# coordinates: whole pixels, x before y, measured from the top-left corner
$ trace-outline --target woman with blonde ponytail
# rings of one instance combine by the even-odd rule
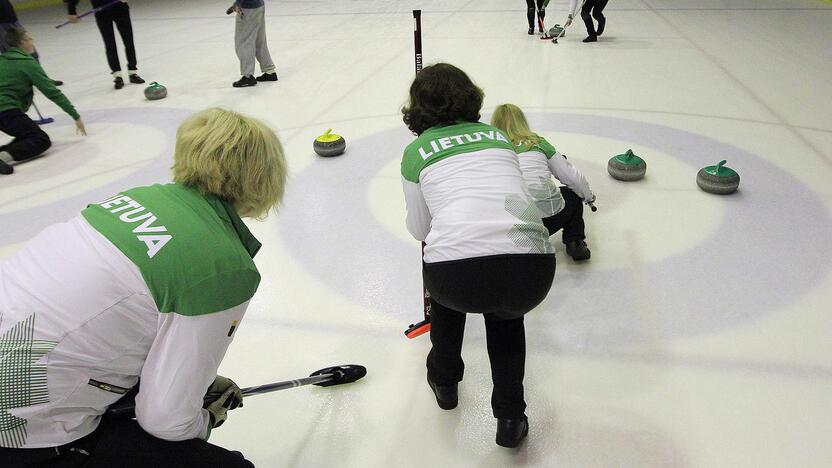
[[[583,211],[582,203],[593,203],[595,198],[584,176],[567,160],[566,156],[559,152],[546,140],[532,131],[523,112],[518,106],[511,104],[503,104],[494,109],[491,124],[504,132],[516,148],[523,176],[535,201],[544,223],[550,235],[563,228],[562,239],[568,255],[577,261],[589,259],[591,254],[585,242],[585,227],[582,215]],[[555,178],[566,185],[559,188]]]

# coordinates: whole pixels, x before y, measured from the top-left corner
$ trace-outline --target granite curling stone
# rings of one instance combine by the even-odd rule
[[[149,100],[157,100],[165,98],[167,95],[167,88],[164,86],[156,82],[152,82],[149,86],[145,88],[144,93],[145,97]]]
[[[339,135],[330,133],[333,129],[328,129],[324,134],[316,138],[313,144],[313,148],[316,154],[323,157],[332,157],[340,155],[345,152],[346,143],[343,137]]]
[[[634,181],[644,178],[647,168],[646,162],[641,158],[633,153],[629,148],[626,153],[615,156],[608,161],[608,173],[615,179],[623,181]]]
[[[565,36],[564,28],[559,24],[555,24],[552,28],[549,29],[548,34],[551,37],[561,37],[561,38]]]
[[[727,161],[722,159],[717,165],[704,167],[697,173],[697,184],[703,191],[714,194],[726,195],[735,192],[738,188],[740,180],[739,174],[734,170],[724,166]]]

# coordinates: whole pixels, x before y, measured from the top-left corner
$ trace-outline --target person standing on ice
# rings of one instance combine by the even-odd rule
[[[425,242],[423,280],[430,295],[432,348],[427,357],[427,380],[441,409],[454,409],[458,402],[458,383],[462,380],[464,367],[461,353],[466,313],[482,314],[484,318],[493,385],[491,404],[497,422],[496,443],[506,447],[517,447],[527,435],[529,426],[524,397],[525,342],[524,315],[538,305],[548,294],[555,272],[555,255],[539,213],[525,184],[513,146],[506,136],[495,127],[479,122],[483,93],[462,70],[450,64],[440,63],[426,67],[418,73],[410,88],[408,104],[402,109],[404,122],[417,137],[404,151],[401,167],[408,230],[415,239]]]
[[[276,69],[268,48],[265,21],[265,5],[264,0],[236,0],[230,11],[236,12],[235,41],[236,53],[240,62],[241,79],[233,83],[233,87],[246,87],[255,86],[259,82],[278,81]],[[260,65],[262,75],[255,78],[255,59]]]
[[[573,165],[544,138],[531,131],[523,111],[514,104],[504,104],[496,107],[492,116],[492,125],[503,131],[515,146],[524,178],[539,210],[544,224],[551,235],[563,228],[562,240],[565,245],[567,254],[576,261],[588,260],[592,255],[585,242],[585,226],[583,218],[583,203],[591,203],[595,201],[595,197],[586,179],[577,168]],[[567,185],[558,188],[555,178]]]
[[[588,36],[582,42],[586,43],[593,42],[597,42],[597,37],[603,34],[605,28],[606,18],[603,14],[603,10],[606,6],[609,0],[584,0],[581,9],[581,15],[586,27]],[[570,26],[575,16],[578,4],[578,0],[570,0],[570,7],[568,17],[564,27]],[[598,23],[597,30],[593,22],[593,17]]]
[[[207,443],[212,430],[226,421],[227,411],[242,403],[241,391],[233,381],[216,373],[261,279],[253,259],[261,245],[240,218],[263,218],[283,197],[287,169],[280,143],[273,131],[258,121],[227,110],[209,109],[190,116],[177,130],[172,184],[133,188],[88,206],[77,218],[46,228],[13,256],[0,264],[0,429],[0,466],[43,466],[128,467],[253,467],[241,454]],[[104,415],[107,409],[138,383],[134,419]],[[205,394],[217,391],[221,396],[203,407]]]
[[[114,25],[118,30],[125,48],[129,82],[135,84],[142,84],[146,82],[137,73],[137,60],[134,42],[132,25],[128,0],[121,0],[112,4],[114,0],[91,0],[92,8],[102,8],[94,14],[96,23],[105,45],[106,56],[114,82],[114,89],[121,89],[125,86],[115,38]],[[77,6],[80,0],[64,0],[67,5],[68,19],[71,23],[78,23],[80,19],[77,14]]]

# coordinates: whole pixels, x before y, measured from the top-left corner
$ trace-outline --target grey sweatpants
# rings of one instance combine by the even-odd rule
[[[265,25],[265,6],[252,9],[242,9],[242,15],[236,15],[235,42],[236,53],[240,62],[240,71],[242,76],[254,75],[255,69],[255,57],[263,73],[271,73],[276,70],[268,49]]]

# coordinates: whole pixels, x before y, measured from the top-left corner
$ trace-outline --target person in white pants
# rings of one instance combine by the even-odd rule
[[[241,79],[233,83],[233,87],[246,87],[255,86],[258,82],[278,80],[275,66],[268,49],[265,24],[265,5],[263,0],[237,0],[232,7],[236,14],[235,43],[236,53],[240,62]],[[255,66],[255,59],[260,65],[263,75],[254,78]]]

